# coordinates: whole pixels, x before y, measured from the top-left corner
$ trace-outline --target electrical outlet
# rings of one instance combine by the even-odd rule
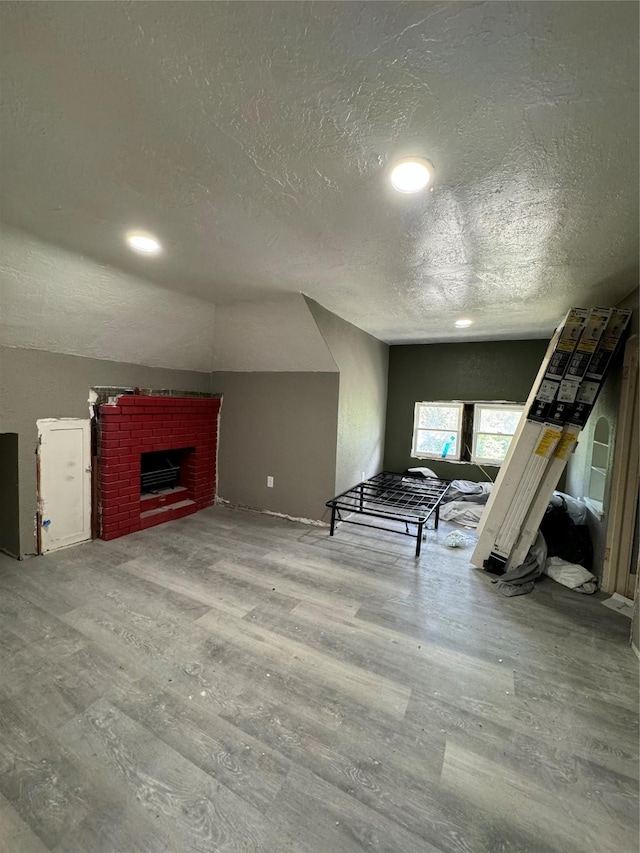
[[[269,488],[273,488],[274,486],[274,477],[272,476],[267,476],[267,487]]]
[[[363,471],[361,473],[361,479],[363,482],[366,478],[366,473],[367,472]]]

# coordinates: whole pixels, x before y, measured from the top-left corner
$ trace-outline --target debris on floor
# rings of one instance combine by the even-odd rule
[[[485,508],[484,505],[463,501],[452,501],[442,505],[440,511],[440,518],[446,521],[453,522],[467,528],[477,528]]]
[[[446,546],[453,548],[464,547],[470,544],[470,540],[459,531],[454,530],[447,535],[444,541]]]
[[[631,619],[633,615],[633,601],[615,592],[610,598],[602,602],[603,606],[607,607]]]

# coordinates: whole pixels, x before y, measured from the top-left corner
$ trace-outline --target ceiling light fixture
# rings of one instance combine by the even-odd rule
[[[393,188],[399,192],[406,194],[410,194],[418,192],[424,189],[432,182],[434,175],[434,168],[430,161],[420,158],[406,158],[397,162],[391,171],[390,178]]]
[[[145,254],[158,254],[161,250],[161,246],[156,238],[149,234],[141,232],[129,232],[127,235],[127,241],[130,247],[136,251]]]
[[[465,318],[455,321],[455,327],[460,328],[466,328],[473,324],[473,320],[469,319],[463,319]]]

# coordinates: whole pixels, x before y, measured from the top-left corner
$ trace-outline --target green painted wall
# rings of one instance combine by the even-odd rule
[[[548,345],[548,340],[527,340],[523,341],[477,342],[390,346],[384,469],[402,471],[409,467],[423,465],[431,468],[440,476],[447,479],[487,480],[485,476],[475,465],[432,460],[419,460],[411,456],[414,404],[419,401],[460,400],[503,400],[522,402],[526,400]],[[487,466],[489,473],[494,480],[498,469]]]

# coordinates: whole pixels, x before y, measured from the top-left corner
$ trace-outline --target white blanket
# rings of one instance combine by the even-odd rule
[[[578,592],[590,594],[596,591],[598,583],[596,577],[590,572],[580,565],[567,562],[557,557],[552,557],[547,560],[545,566],[544,573],[556,581],[565,586]]]

